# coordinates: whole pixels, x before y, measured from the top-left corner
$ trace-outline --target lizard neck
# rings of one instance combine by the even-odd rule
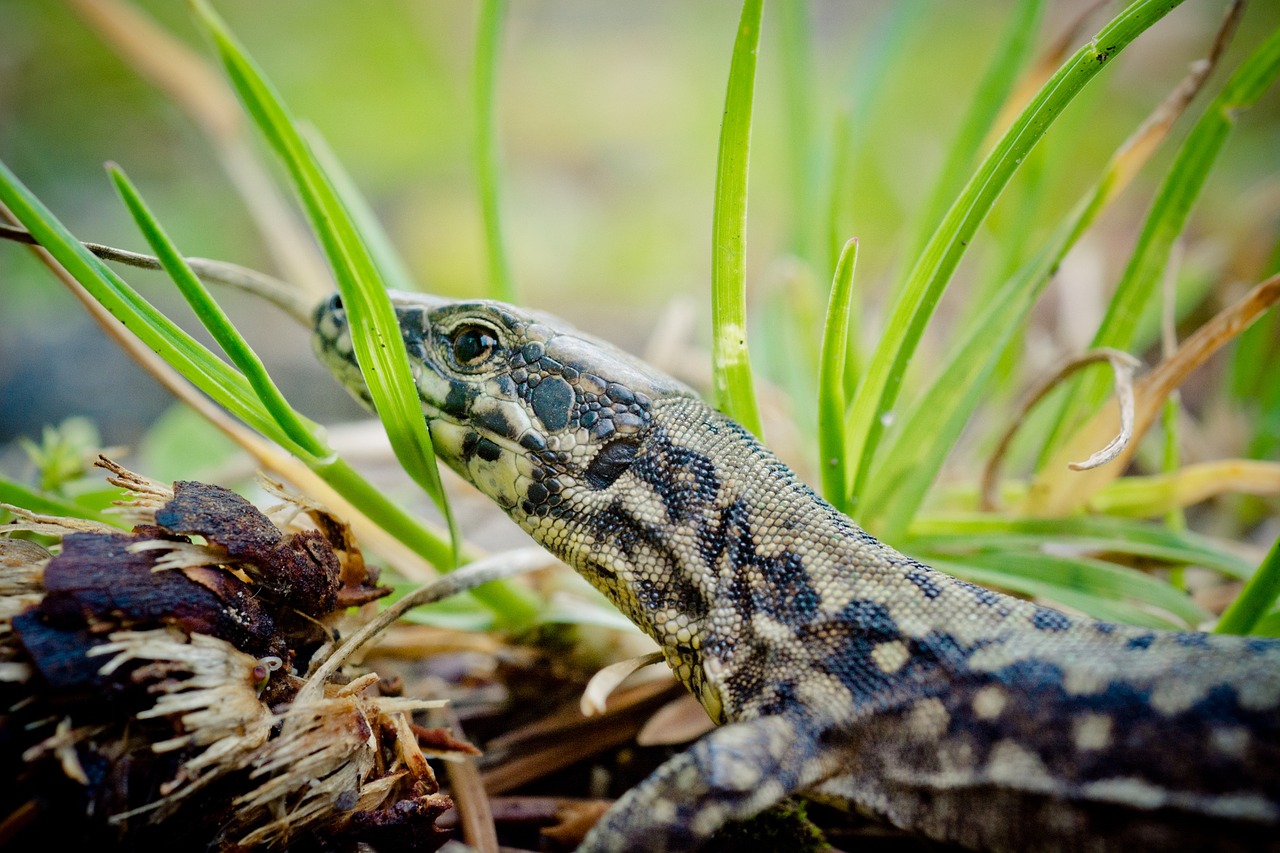
[[[571,501],[582,533],[564,540],[540,540],[570,563],[659,644],[674,671],[717,720],[732,719],[753,702],[764,701],[764,685],[752,681],[755,672],[812,669],[816,656],[846,653],[851,636],[871,644],[897,639],[895,611],[914,614],[917,622],[932,616],[917,607],[924,588],[953,581],[883,545],[822,499],[742,427],[697,400],[682,398],[655,403],[651,427],[628,470],[607,488]],[[935,626],[915,625],[925,633]]]

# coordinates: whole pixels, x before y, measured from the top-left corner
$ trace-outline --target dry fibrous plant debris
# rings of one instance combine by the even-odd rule
[[[106,843],[134,849],[352,849],[366,843],[380,850],[436,850],[450,835],[435,819],[452,807],[425,758],[470,755],[475,749],[443,731],[414,725],[413,712],[441,706],[442,701],[404,697],[375,673],[341,673],[315,689],[302,691],[312,670],[371,612],[370,603],[390,592],[365,564],[345,524],[313,503],[287,497],[269,516],[232,490],[200,482],[155,483],[102,459],[114,482],[136,497],[123,510],[133,530],[84,529],[72,520],[22,514],[0,530],[0,768],[11,782],[0,800],[0,843]],[[43,544],[13,535],[23,531],[40,533]]]

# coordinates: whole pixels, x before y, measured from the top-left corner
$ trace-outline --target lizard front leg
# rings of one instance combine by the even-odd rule
[[[685,752],[667,761],[645,780],[622,796],[586,837],[578,853],[627,853],[645,851],[681,851],[697,849],[727,822],[751,817],[794,793],[811,787],[837,771],[833,752],[822,748],[813,729],[794,717],[779,714],[726,725],[706,735]]]

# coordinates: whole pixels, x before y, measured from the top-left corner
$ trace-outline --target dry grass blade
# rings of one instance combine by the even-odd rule
[[[243,111],[214,68],[131,4],[117,0],[68,0],[70,6],[124,59],[181,107],[210,139],[225,169],[264,237],[264,244],[272,254],[284,277],[304,290],[303,302],[315,303],[332,289],[328,272],[302,224],[275,188],[276,184],[262,165],[246,137]]]
[[[202,281],[228,286],[268,300],[279,307],[304,326],[310,326],[314,304],[295,292],[295,288],[278,279],[240,265],[206,258],[188,257],[184,260]],[[159,259],[153,256],[92,242],[85,241],[81,244],[92,253],[102,259],[141,269],[162,270],[163,266]],[[38,245],[33,235],[21,228],[0,225],[0,238],[28,245]]]
[[[455,802],[459,823],[465,843],[480,853],[497,853],[499,846],[492,807],[478,767],[473,757],[465,755],[458,760],[445,762],[450,793]],[[455,733],[462,731],[459,720],[450,708],[444,707],[432,712]]]
[[[421,587],[397,601],[352,635],[309,676],[310,681],[299,693],[299,701],[310,691],[319,691],[327,679],[335,673],[355,652],[414,607],[434,602],[492,581],[511,577],[545,567],[556,559],[537,546],[498,553],[474,562]]]
[[[1280,463],[1253,459],[1227,459],[1188,465],[1173,473],[1125,477],[1095,494],[1087,503],[1089,511],[1114,515],[1153,516],[1189,506],[1225,494],[1249,494],[1257,496],[1280,496]]]
[[[580,703],[581,712],[585,717],[601,714],[606,710],[608,698],[621,683],[632,674],[643,668],[659,663],[664,659],[661,652],[654,652],[646,655],[617,662],[600,670],[592,677],[583,693]]]
[[[1025,422],[1027,414],[1051,391],[1072,375],[1084,367],[1102,361],[1108,361],[1114,370],[1116,393],[1121,415],[1120,428],[1103,448],[1092,453],[1085,462],[1068,462],[1068,468],[1078,471],[1095,468],[1115,459],[1132,440],[1135,415],[1135,404],[1132,377],[1140,362],[1128,353],[1108,348],[1100,348],[1083,354],[1070,360],[1052,376],[1031,392],[1010,420],[1010,424],[984,468],[981,486],[981,505],[984,510],[993,511],[997,504],[997,473],[1020,426]]]
[[[486,746],[487,767],[483,773],[485,788],[491,795],[507,792],[585,759],[630,741],[652,713],[676,696],[684,694],[684,688],[672,679],[661,679],[618,691],[611,695],[605,714],[584,719],[576,703],[567,704],[538,722],[519,728],[489,742]]]
[[[1096,492],[1121,474],[1136,449],[1136,443],[1150,428],[1159,416],[1163,403],[1193,371],[1224,345],[1231,341],[1280,299],[1280,274],[1257,285],[1244,297],[1218,314],[1185,340],[1172,355],[1138,380],[1135,387],[1136,411],[1133,442],[1120,453],[1114,465],[1077,473],[1067,473],[1068,461],[1095,447],[1116,431],[1118,413],[1114,405],[1108,405],[1083,426],[1058,452],[1030,488],[1021,509],[1025,514],[1043,516],[1064,516],[1085,505]]]

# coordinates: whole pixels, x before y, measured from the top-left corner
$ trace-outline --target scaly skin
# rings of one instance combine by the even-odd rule
[[[489,301],[457,303],[398,293],[393,298],[436,450],[446,463],[494,500],[537,541],[581,573],[659,644],[670,666],[720,726],[621,798],[586,838],[583,851],[695,850],[727,821],[746,818],[798,792],[862,811],[928,837],[983,850],[1280,850],[1280,641],[1146,630],[1071,616],[956,579],[893,551],[827,504],[744,429],[709,407],[679,381],[553,318]],[[316,351],[344,385],[366,399],[340,303],[335,298],[317,311]]]

